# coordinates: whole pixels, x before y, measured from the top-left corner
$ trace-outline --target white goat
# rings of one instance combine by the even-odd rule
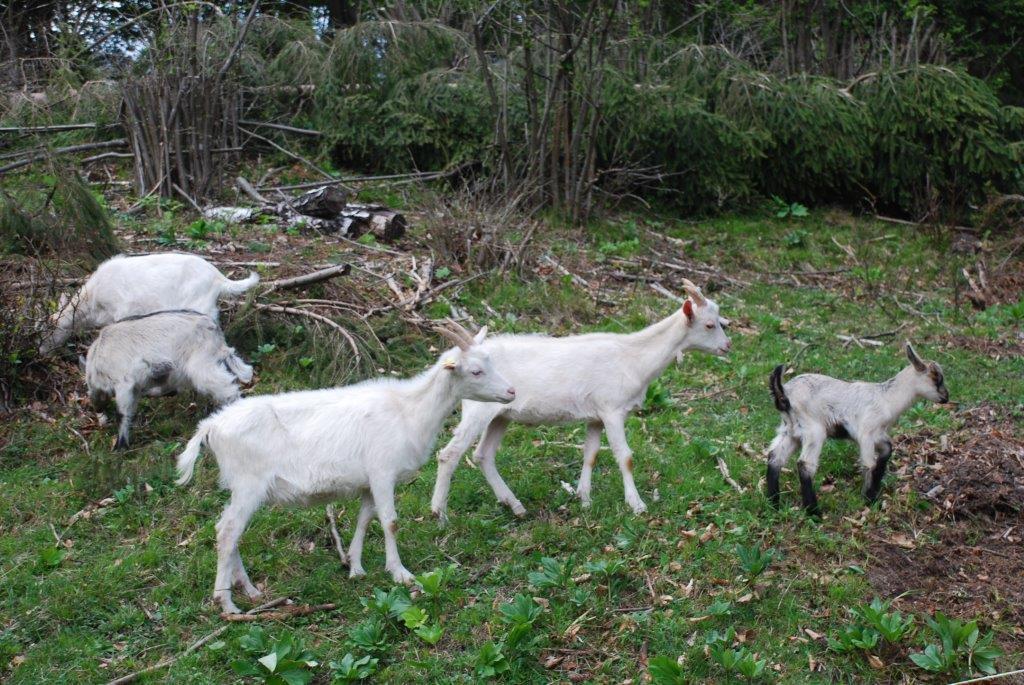
[[[349,552],[350,578],[364,575],[361,558],[364,535],[375,510],[384,530],[386,566],[396,582],[409,583],[414,578],[401,562],[396,542],[397,522],[394,499],[395,484],[411,481],[430,456],[437,433],[458,402],[468,397],[483,402],[510,402],[516,391],[494,367],[481,343],[487,332],[483,329],[474,337],[460,327],[438,330],[457,345],[422,374],[408,379],[378,378],[347,387],[244,398],[204,420],[178,460],[179,484],[189,482],[202,445],[206,444],[218,460],[221,486],[231,491],[230,501],[217,524],[218,566],[213,596],[229,614],[239,611],[231,599],[231,586],[239,583],[251,598],[259,594],[247,576],[238,551],[238,541],[252,515],[264,503],[301,506],[361,495],[361,506]]]
[[[462,416],[451,440],[438,455],[438,473],[432,500],[432,511],[444,521],[451,478],[464,452],[482,435],[473,456],[499,501],[509,506],[516,516],[525,515],[525,509],[496,470],[495,455],[508,425],[513,421],[530,425],[547,425],[583,421],[587,424],[582,467],[577,493],[584,508],[590,505],[591,476],[603,428],[622,475],[626,502],[636,514],[647,509],[634,484],[632,454],[626,439],[624,423],[629,413],[643,404],[648,386],[681,353],[692,348],[718,355],[727,354],[731,344],[722,327],[729,321],[720,317],[718,305],[704,297],[696,286],[685,280],[685,289],[690,296],[674,314],[644,329],[630,334],[598,333],[560,338],[537,335],[513,335],[492,337],[485,346],[494,361],[517,387],[517,399],[505,407],[465,400]]]
[[[160,396],[191,388],[222,405],[238,399],[240,395],[237,382],[250,383],[254,371],[228,346],[218,325],[206,315],[188,310],[176,310],[129,317],[103,328],[90,348],[84,361],[85,374],[91,401],[97,409],[113,396],[121,419],[115,450],[128,447],[130,425],[141,394]]]
[[[253,271],[245,280],[233,281],[223,276],[214,265],[199,256],[176,253],[135,256],[118,255],[102,263],[75,295],[62,297],[57,311],[50,320],[54,328],[40,344],[40,354],[48,354],[61,345],[75,332],[104,326],[127,317],[167,310],[193,310],[206,315],[216,322],[219,316],[218,298],[242,294],[259,282],[259,275]]]
[[[803,506],[811,516],[820,513],[813,483],[824,442],[829,438],[854,440],[858,445],[864,481],[862,493],[870,503],[876,500],[893,449],[888,432],[901,415],[921,398],[944,404],[950,400],[941,368],[936,362],[920,360],[908,340],[905,350],[911,364],[889,380],[879,383],[844,381],[820,374],[803,374],[782,385],[783,365],[777,366],[770,377],[769,384],[777,409],[783,413],[782,421],[768,451],[767,494],[774,506],[779,507],[779,475],[792,453],[800,446],[801,452],[797,463]]]

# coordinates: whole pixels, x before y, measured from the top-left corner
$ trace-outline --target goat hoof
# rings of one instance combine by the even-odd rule
[[[399,584],[410,585],[416,580],[413,574],[403,567],[390,571],[394,582]]]
[[[647,510],[647,506],[640,498],[626,500],[628,505],[629,505],[633,512],[633,513],[637,515],[645,513]]]
[[[263,596],[263,594],[257,587],[250,585],[251,586],[244,587],[243,590],[248,598],[254,600],[259,598]]]
[[[584,509],[589,509],[591,506],[591,499],[588,497],[585,498],[581,497],[580,500],[581,507]]]
[[[217,600],[221,606],[221,613],[230,615],[231,614],[238,614],[242,611],[235,605],[231,599],[226,599],[222,598]]]
[[[360,578],[365,576],[366,574],[365,570],[360,566],[354,566],[350,568],[349,579],[355,579]]]
[[[443,527],[447,525],[448,521],[448,516],[446,510],[438,507],[439,508],[432,508],[432,514],[438,519],[439,525]]]
[[[526,509],[520,502],[516,502],[509,505],[513,514],[518,518],[523,518],[526,514]]]

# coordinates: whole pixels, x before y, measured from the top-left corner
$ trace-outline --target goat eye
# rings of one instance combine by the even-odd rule
[[[478,369],[479,370],[474,370],[471,372],[473,376],[478,377],[482,375],[483,375],[483,371]]]

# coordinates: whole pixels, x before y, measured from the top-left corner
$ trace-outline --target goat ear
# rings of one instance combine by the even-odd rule
[[[919,372],[924,372],[928,369],[926,365],[916,353],[909,341],[907,341],[905,346],[907,357],[914,367]]]
[[[477,333],[473,338],[474,344],[478,345],[482,343],[486,337],[488,330],[488,326],[483,326]]]
[[[689,299],[684,301],[682,309],[688,320],[691,321],[694,319],[694,315],[693,302]]]

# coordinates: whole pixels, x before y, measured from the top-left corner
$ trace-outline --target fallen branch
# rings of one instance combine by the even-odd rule
[[[570,278],[573,283],[589,291],[590,287],[589,282],[576,274],[571,272],[551,256],[549,255],[545,255],[540,259],[550,265],[559,273]]]
[[[337,276],[349,274],[351,267],[348,263],[332,266],[299,276],[271,281],[266,283],[267,289],[264,294],[267,294],[275,290],[301,287],[324,281]]]
[[[359,176],[340,178],[328,181],[312,182],[289,185],[269,187],[260,187],[259,190],[268,191],[281,191],[309,189],[350,182],[372,182],[402,179],[419,180],[423,181],[440,179],[457,173],[463,170],[469,163],[465,163],[447,171],[433,172],[416,172],[397,174],[370,176]]]
[[[248,126],[268,128],[303,135],[318,137],[324,135],[320,132],[315,130],[299,128],[291,126],[268,122],[262,122],[240,119],[239,124]]]
[[[81,123],[77,124],[66,124],[42,126],[10,127],[0,127],[0,133],[10,133],[27,134],[32,133],[55,132],[85,129],[93,129],[97,128],[97,123]]]
[[[192,643],[186,650],[175,656],[166,658],[154,665],[109,681],[106,685],[122,685],[133,682],[143,675],[165,668],[198,649],[227,631],[230,625],[224,625],[202,638]],[[249,611],[239,616],[255,616],[260,612],[276,607],[287,601],[287,598],[280,598],[249,610]]]
[[[249,181],[243,177],[240,176],[236,178],[235,184],[238,188],[249,197],[255,201],[262,204],[271,204],[271,202],[261,195]]]
[[[107,152],[82,159],[79,163],[83,165],[93,163],[107,159],[133,158],[135,156],[131,153]]]
[[[337,528],[335,511],[333,503],[326,506],[326,514],[329,524],[331,536],[342,565],[347,567],[349,563],[341,538]]]
[[[866,345],[876,347],[884,346],[885,343],[881,341],[868,338],[859,338],[855,336],[843,335],[836,334],[836,337],[848,345],[851,343],[857,344],[858,346],[863,348]]]
[[[917,227],[927,225],[920,222],[918,222],[890,217],[877,214],[873,217],[877,220],[889,223]],[[976,228],[957,225],[950,225],[950,227],[958,231],[973,233],[978,233]]]
[[[680,303],[684,302],[684,298],[671,292],[658,282],[654,281],[647,282],[651,289],[660,294],[668,298]]]
[[[315,312],[285,306],[259,303],[253,303],[253,306],[260,310],[281,313],[310,318],[325,324],[337,330],[347,341],[354,354],[357,362],[361,361],[361,356],[358,350],[357,344],[352,336],[346,329],[336,322],[327,317]]]
[[[124,146],[128,143],[126,139],[122,138],[111,141],[107,141],[74,145],[47,151],[40,152],[21,160],[12,163],[0,168],[0,174],[20,168],[36,162],[47,157],[49,155],[61,155],[97,149],[104,149]]]
[[[732,478],[727,465],[723,458],[720,456],[716,455],[718,469],[727,483],[731,486],[740,494],[744,493],[745,489],[741,486]]]
[[[329,611],[333,610],[338,606],[334,603],[326,603],[317,605],[290,605],[278,611],[273,611],[256,614],[245,613],[243,614],[221,614],[221,618],[229,623],[238,622],[250,622],[262,620],[280,620],[297,616],[304,616],[323,611]]]
[[[265,137],[251,130],[239,127],[241,131],[270,145],[274,148],[286,155],[299,162],[328,179],[333,179],[330,174],[306,158],[280,145],[271,139]]]

